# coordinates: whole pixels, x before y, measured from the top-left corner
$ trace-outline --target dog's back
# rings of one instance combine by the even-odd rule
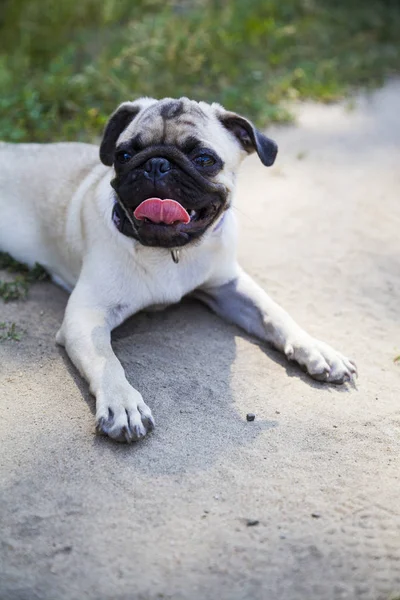
[[[0,143],[0,251],[8,252],[16,259],[31,266],[38,262],[51,271],[58,271],[53,267],[64,262],[59,254],[65,251],[65,238],[68,206],[74,194],[85,179],[97,166],[103,174],[106,170],[100,163],[98,156],[98,146],[80,143],[34,144],[16,144]]]

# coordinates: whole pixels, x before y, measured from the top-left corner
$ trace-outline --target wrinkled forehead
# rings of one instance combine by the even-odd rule
[[[219,123],[209,105],[192,101],[186,98],[179,99],[164,99],[144,108],[120,136],[119,142],[125,142],[138,137],[141,145],[145,147],[157,144],[169,144],[177,146],[184,146],[189,139],[205,142],[212,139],[212,129],[215,137],[215,126],[219,127]]]

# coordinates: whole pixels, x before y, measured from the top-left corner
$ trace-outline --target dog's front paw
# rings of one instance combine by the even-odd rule
[[[357,375],[357,368],[355,364],[343,355],[332,348],[328,344],[319,341],[305,333],[287,341],[284,351],[289,360],[293,360],[304,366],[311,377],[317,380],[337,384],[341,384],[354,379]]]
[[[96,401],[96,427],[98,432],[106,435],[119,442],[126,442],[128,443],[139,440],[145,436],[147,432],[151,431],[155,425],[151,410],[145,403],[140,393],[128,384],[121,386],[117,386],[112,392],[109,390],[105,392],[101,391],[97,394]]]

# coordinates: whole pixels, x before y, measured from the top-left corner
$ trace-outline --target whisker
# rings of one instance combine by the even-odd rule
[[[257,225],[256,221],[242,210],[237,207],[233,205],[232,208],[237,211],[239,212],[250,221],[253,225]]]

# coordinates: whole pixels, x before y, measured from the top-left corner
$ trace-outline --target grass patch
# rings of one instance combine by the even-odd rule
[[[121,101],[144,95],[159,97],[186,95],[200,100],[219,101],[228,108],[246,114],[261,126],[273,121],[289,120],[286,100],[308,98],[329,101],[341,98],[356,86],[372,86],[380,84],[385,76],[400,72],[400,3],[396,0],[185,0],[79,0],[3,0],[3,12],[0,24],[0,138],[9,141],[93,140],[101,131],[108,116]]]
[[[22,299],[26,299],[30,285],[34,282],[48,280],[49,276],[47,272],[37,262],[31,270],[27,265],[14,260],[9,254],[0,252],[0,269],[17,275],[10,281],[6,281],[0,280],[0,297],[5,302]]]
[[[23,333],[18,327],[15,323],[10,323],[8,324],[4,322],[0,322],[0,342],[7,341],[20,341]]]
[[[9,282],[4,281],[0,280],[0,298],[2,298],[4,302],[7,302],[22,299],[26,299],[29,287],[28,283],[23,276],[17,276],[13,281]]]

